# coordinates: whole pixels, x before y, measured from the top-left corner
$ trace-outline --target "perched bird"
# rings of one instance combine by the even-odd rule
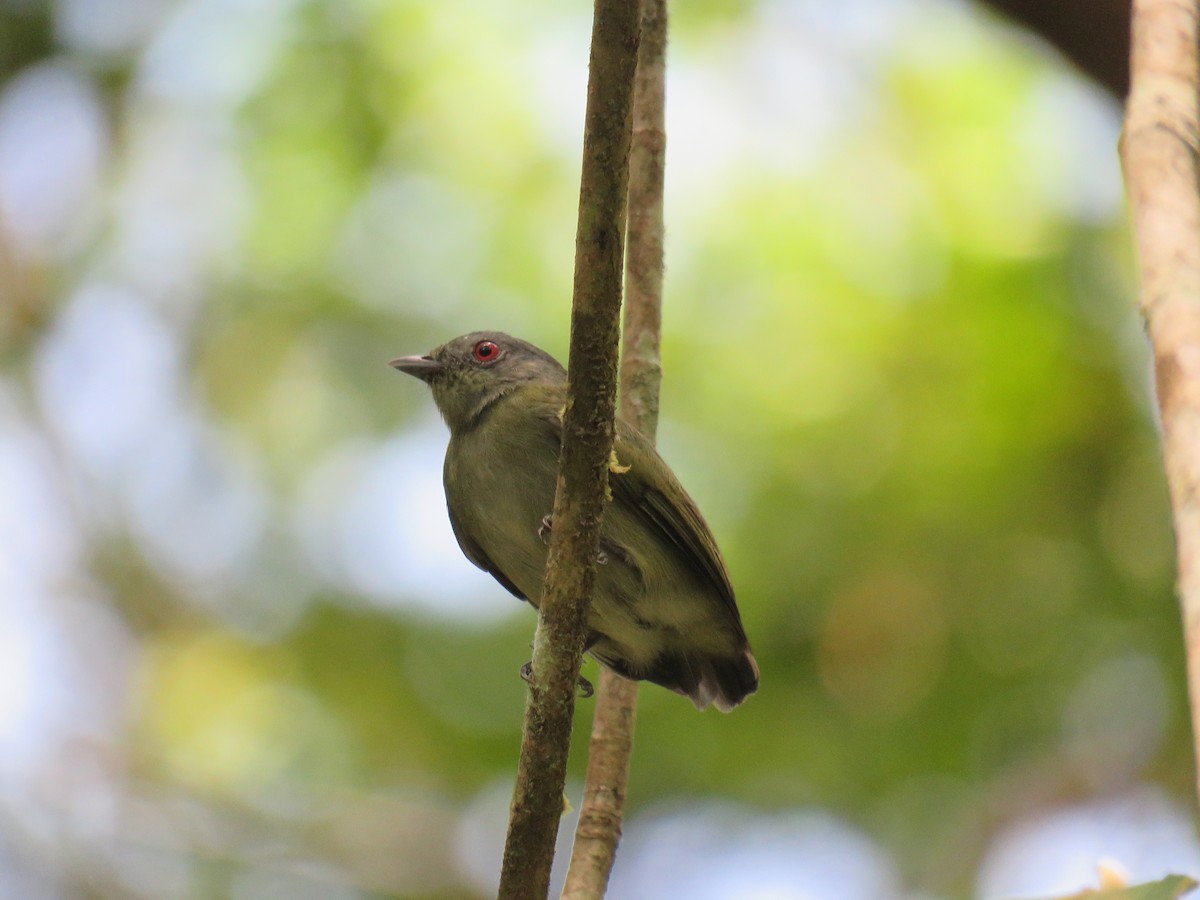
[[[621,419],[616,420],[615,465],[610,468],[611,502],[605,507],[596,580],[588,620],[587,652],[623,677],[648,680],[687,696],[702,710],[710,704],[727,712],[756,690],[760,674],[742,625],[731,584],[718,547],[698,508],[647,439]],[[444,465],[444,483],[451,525],[464,555],[516,596],[538,607],[547,557],[567,383],[566,370],[550,355],[532,344],[498,332],[477,332],[454,339],[423,356],[395,358],[390,365],[427,383],[451,434]]]

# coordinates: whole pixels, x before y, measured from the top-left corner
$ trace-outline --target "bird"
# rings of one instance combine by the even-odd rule
[[[610,498],[603,513],[595,582],[587,622],[586,652],[624,678],[649,681],[687,697],[702,711],[711,704],[727,713],[758,689],[759,669],[744,630],[727,567],[701,511],[645,436],[618,416],[609,482]],[[547,558],[567,390],[567,371],[552,355],[530,343],[498,331],[478,331],[452,339],[425,355],[394,358],[389,365],[426,383],[450,433],[442,471],[450,524],[463,555],[515,596],[538,608]]]

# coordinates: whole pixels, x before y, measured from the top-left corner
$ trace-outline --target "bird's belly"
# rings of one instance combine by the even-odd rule
[[[498,484],[494,493],[494,504],[478,524],[479,544],[489,556],[536,607],[540,599],[545,566],[548,553],[548,531],[544,539],[540,533],[543,518],[551,514],[552,496],[544,505],[529,496],[531,492],[518,491],[510,484]]]
[[[662,578],[644,575],[637,568],[607,573],[602,566],[599,573],[589,617],[589,626],[597,633],[608,639],[620,656],[637,667],[650,666],[658,656],[668,651],[728,652],[729,639],[723,624],[714,614],[717,608],[711,598],[706,597],[690,577]],[[639,579],[635,589],[629,583],[633,577]]]

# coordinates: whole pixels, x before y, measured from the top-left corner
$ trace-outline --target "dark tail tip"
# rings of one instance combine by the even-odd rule
[[[759,668],[748,647],[737,656],[711,656],[697,657],[680,654],[662,655],[656,660],[652,670],[641,677],[689,697],[699,710],[704,710],[711,704],[724,712],[728,712],[757,690],[759,682]]]
[[[711,702],[722,712],[729,712],[757,690],[759,682],[759,670],[752,652],[747,648],[741,656],[730,658],[714,658],[706,661],[707,667],[699,685],[701,693],[691,695],[694,703],[701,709],[708,705],[703,693],[709,693]]]

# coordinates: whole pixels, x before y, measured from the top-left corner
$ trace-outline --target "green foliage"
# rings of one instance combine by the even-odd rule
[[[643,689],[628,805],[634,816],[656,804],[716,797],[770,810],[820,805],[859,825],[896,855],[904,881],[936,895],[966,896],[992,834],[1027,813],[1153,781],[1183,801],[1192,778],[1168,515],[1119,211],[1086,215],[1047,187],[1070,181],[1074,164],[1029,111],[1065,74],[1009,37],[930,12],[922,30],[847,60],[871,101],[832,116],[805,166],[765,162],[752,135],[722,151],[669,138],[668,187],[662,450],[707,514],[725,552],[762,673],[761,692],[731,716],[698,715],[685,700],[653,687]],[[505,328],[565,357],[578,165],[566,94],[582,102],[584,48],[576,16],[546,2],[514,12],[485,4],[309,2],[289,6],[259,76],[229,108],[200,110],[131,83],[104,96],[115,125],[108,191],[96,200],[99,226],[44,265],[63,289],[16,359],[40,359],[78,288],[111,280],[130,287],[167,331],[181,376],[179,403],[251,475],[264,510],[247,561],[201,577],[179,577],[132,518],[134,474],[102,475],[58,452],[105,515],[75,509],[86,578],[133,638],[134,681],[115,755],[135,762],[139,791],[183,791],[337,862],[363,890],[412,894],[480,890],[429,873],[450,858],[458,813],[514,773],[533,614],[459,560],[447,563],[444,591],[417,580],[365,586],[351,563],[362,547],[414,520],[426,531],[446,515],[439,499],[414,493],[380,520],[354,519],[369,461],[432,429],[427,394],[384,365],[473,328]],[[238,172],[220,233],[234,239],[172,290],[156,293],[114,239],[140,224],[121,186],[162,149],[152,142],[162,110],[216,123],[203,150]],[[764,29],[752,3],[681,4],[671,66],[723,82],[749,70]],[[386,823],[417,849],[327,837],[331,821],[386,793]],[[25,410],[39,408],[39,374],[3,373]],[[407,484],[440,477],[440,446],[429,442]],[[574,777],[582,777],[589,706],[581,702],[572,759]],[[1120,893],[1145,900],[1181,896],[1185,878]],[[160,458],[143,447],[131,470]]]
[[[1156,882],[1134,886],[1097,891],[1086,891],[1060,900],[1122,900],[1175,900],[1188,894],[1197,886],[1197,882],[1185,876],[1173,875]]]

